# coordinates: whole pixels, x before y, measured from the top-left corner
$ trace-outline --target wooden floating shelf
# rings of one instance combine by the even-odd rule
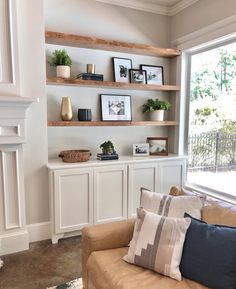
[[[48,121],[48,126],[51,127],[61,127],[59,126],[68,127],[74,127],[79,126],[83,127],[83,126],[87,127],[106,126],[174,126],[178,125],[178,122],[176,121],[128,121]]]
[[[130,83],[114,82],[104,81],[84,80],[76,79],[72,78],[68,79],[53,77],[47,77],[47,84],[52,85],[63,85],[89,87],[106,88],[117,89],[136,90],[157,91],[180,91],[180,86],[172,85],[158,85],[142,84]]]
[[[180,50],[176,49],[168,48],[161,48],[156,46],[139,44],[129,43],[117,41],[85,36],[76,35],[50,31],[45,31],[45,37],[46,43],[67,46],[95,49],[102,50],[121,52],[135,54],[146,55],[158,57],[162,57],[171,58],[177,56],[181,54]]]

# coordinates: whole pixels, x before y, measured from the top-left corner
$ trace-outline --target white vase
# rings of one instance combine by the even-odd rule
[[[153,112],[150,112],[150,120],[153,121],[163,121],[164,119],[164,110],[157,110]]]
[[[70,66],[58,65],[56,68],[57,77],[66,78],[70,78]]]

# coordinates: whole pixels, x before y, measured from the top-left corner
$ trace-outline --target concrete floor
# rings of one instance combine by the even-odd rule
[[[4,266],[0,270],[0,289],[44,289],[47,287],[60,284],[77,278],[81,277],[81,237],[75,237],[61,240],[60,239],[57,245],[52,245],[50,240],[34,243],[30,245],[30,249],[26,251],[4,256],[1,257],[4,262]]]

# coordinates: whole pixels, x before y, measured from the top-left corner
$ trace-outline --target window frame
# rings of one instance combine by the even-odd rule
[[[227,45],[236,42],[236,33],[232,34],[202,44],[191,48],[186,49],[182,51],[181,66],[181,85],[182,89],[181,93],[180,112],[180,119],[179,142],[179,152],[187,156],[188,158],[188,148],[189,126],[189,115],[190,103],[189,98],[190,94],[191,72],[191,60],[194,55],[201,53]],[[187,181],[187,165],[186,168],[185,188],[194,191],[217,198],[222,200],[229,201],[235,204],[236,202],[236,196],[207,187],[203,186],[199,184],[193,183]],[[181,137],[183,138],[181,141]]]

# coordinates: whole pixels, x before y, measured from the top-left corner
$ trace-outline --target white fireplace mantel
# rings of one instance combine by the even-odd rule
[[[29,107],[33,102],[37,102],[39,100],[36,98],[17,97],[13,96],[3,97],[0,96],[0,144],[19,144],[25,142],[25,126],[26,112]]]
[[[26,228],[25,213],[24,171],[23,156],[23,145],[26,141],[25,130],[25,121],[27,116],[26,112],[27,110],[33,102],[37,102],[37,98],[31,98],[11,96],[5,97],[0,96],[0,255],[3,255],[19,251],[28,249],[29,243],[28,236],[28,232]]]

